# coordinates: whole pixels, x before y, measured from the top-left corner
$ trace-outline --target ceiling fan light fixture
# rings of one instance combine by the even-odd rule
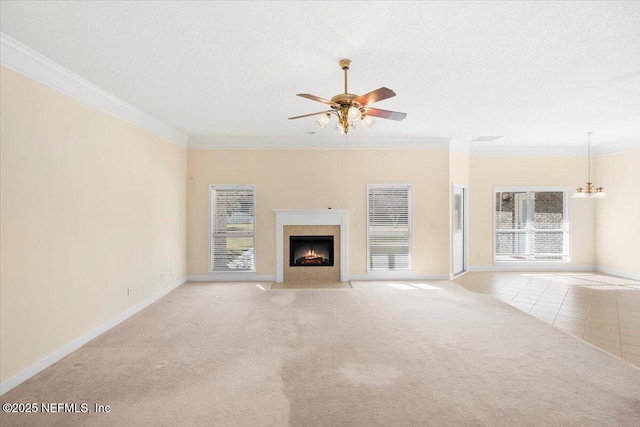
[[[361,115],[360,109],[355,106],[351,106],[348,110],[348,118],[353,121],[356,121],[360,119]]]
[[[326,125],[330,120],[330,114],[328,113],[318,117],[316,120],[316,122],[320,128],[324,128]]]
[[[365,126],[369,129],[371,129],[375,124],[375,120],[369,116],[364,115],[362,118],[362,121]]]

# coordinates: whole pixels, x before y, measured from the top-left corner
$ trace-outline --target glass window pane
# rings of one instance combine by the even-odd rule
[[[534,200],[534,228],[538,230],[545,229],[563,229],[564,219],[564,207],[563,192],[536,192],[531,195]]]
[[[410,257],[410,246],[407,238],[397,238],[395,239],[387,237],[380,238],[374,237],[370,237],[370,268],[375,269],[408,269]]]
[[[533,235],[533,245],[535,254],[564,254],[564,232],[535,232]]]
[[[527,192],[496,192],[495,206],[496,222],[496,228],[502,230],[508,230],[525,229],[527,222]]]
[[[497,232],[495,238],[496,236],[495,246],[496,256],[503,256],[516,257],[519,259],[523,259],[527,253],[526,238],[526,233],[522,232]]]
[[[214,266],[214,270],[219,271],[246,270],[253,270],[254,266],[254,258],[253,237],[239,237],[217,236],[213,240],[213,251],[214,255],[213,260]]]
[[[462,219],[461,215],[462,203],[462,196],[459,194],[455,194],[454,199],[454,232],[460,232],[462,228],[462,224],[461,223]]]

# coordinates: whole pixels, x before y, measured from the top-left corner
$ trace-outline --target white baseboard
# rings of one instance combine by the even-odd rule
[[[453,273],[449,274],[449,280],[454,280],[452,279],[460,277],[466,274],[469,270],[468,268],[458,273],[454,274]]]
[[[21,371],[0,384],[0,395],[2,395],[50,366],[105,332],[144,309],[151,304],[186,282],[188,278],[184,277],[152,295],[106,322],[51,354]]]
[[[596,266],[596,271],[628,279],[635,280],[640,280],[640,274],[636,274],[621,270],[614,269],[606,267],[600,266]]]
[[[511,271],[516,272],[520,271],[524,272],[531,271],[546,271],[569,272],[593,272],[595,271],[615,276],[632,280],[640,280],[640,274],[631,273],[623,270],[619,270],[601,266],[591,265],[582,266],[560,265],[545,264],[541,265],[528,265],[520,263],[516,265],[481,266],[469,266],[467,271],[474,272],[504,272]]]
[[[253,273],[231,273],[227,274],[221,273],[217,273],[206,276],[189,276],[187,281],[210,282],[276,282],[276,275],[257,275]]]
[[[432,281],[445,280],[449,280],[449,275],[418,275],[414,274],[392,273],[386,273],[372,273],[364,275],[350,275],[349,278],[350,281],[366,281],[389,280],[401,281],[412,280],[418,281],[419,280],[428,280]]]
[[[536,264],[534,265],[518,263],[513,265],[469,266],[467,271],[474,272],[498,272],[505,271],[503,272],[511,271],[515,272],[520,271],[558,271],[575,272],[596,271],[596,266],[590,265],[577,266],[564,264],[560,265],[548,264]]]

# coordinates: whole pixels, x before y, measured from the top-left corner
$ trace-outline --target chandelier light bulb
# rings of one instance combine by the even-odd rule
[[[591,197],[596,198],[604,198],[606,197],[606,193],[603,191],[603,187],[599,187],[597,188],[596,189],[596,193],[591,196]]]
[[[576,193],[571,197],[574,198],[587,198],[587,194],[583,192],[583,188],[581,187],[579,188],[577,188]]]

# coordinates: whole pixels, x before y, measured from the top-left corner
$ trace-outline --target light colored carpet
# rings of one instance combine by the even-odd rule
[[[448,281],[423,284],[352,282],[354,289],[262,290],[254,284],[188,283],[0,398],[2,402],[80,402],[108,404],[112,408],[109,414],[1,414],[0,425],[121,426],[457,426],[640,426],[640,371],[629,364],[560,331],[488,295],[474,294]]]
[[[310,282],[275,282],[271,285],[271,289],[352,289],[350,282],[338,282],[312,281]]]

